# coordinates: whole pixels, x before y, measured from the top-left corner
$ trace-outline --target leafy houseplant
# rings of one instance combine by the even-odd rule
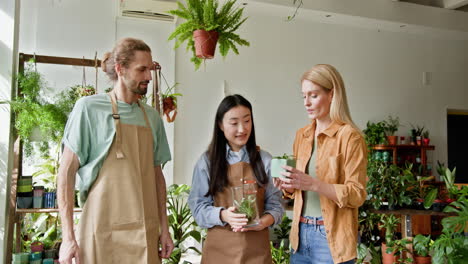
[[[412,263],[412,259],[408,257],[404,259],[404,253],[410,253],[406,246],[412,242],[407,239],[398,239],[395,232],[398,224],[400,220],[392,214],[389,215],[382,215],[381,220],[381,224],[380,228],[385,228],[385,244],[382,244],[382,256],[384,264],[396,263]]]
[[[431,238],[430,235],[426,236],[422,235],[423,234],[419,234],[414,237],[413,241],[413,245],[415,256],[414,254],[415,262],[421,264],[426,263],[431,263],[431,258],[429,254],[432,246],[434,242]]]
[[[256,210],[255,208],[256,200],[253,196],[249,196],[244,198],[239,202],[238,201],[234,201],[238,213],[245,214],[247,218],[249,223],[253,220],[256,215]]]
[[[399,118],[397,117],[392,117],[391,115],[389,116],[388,116],[387,120],[383,121],[384,122],[384,126],[385,134],[386,134],[389,145],[396,145],[397,143],[397,136],[395,136],[395,132],[397,132],[400,125]]]
[[[170,35],[168,41],[177,38],[174,48],[178,48],[183,42],[187,41],[187,50],[192,50],[193,54],[191,60],[194,64],[197,70],[200,66],[203,59],[214,57],[214,50],[216,46],[216,41],[219,41],[219,51],[224,58],[232,48],[233,53],[240,54],[236,45],[245,46],[250,46],[249,42],[239,36],[235,31],[248,19],[242,17],[244,8],[235,8],[236,0],[229,0],[220,5],[219,0],[186,0],[187,6],[177,1],[178,9],[169,11],[172,14],[186,20],[185,22],[177,26],[174,32]],[[213,44],[211,54],[202,50],[209,40]],[[207,36],[206,40],[198,39],[203,36]]]
[[[290,262],[290,253],[288,248],[284,243],[282,240],[279,246],[280,247],[275,247],[271,241],[270,244],[271,252],[272,256],[273,264],[289,264]]]
[[[414,144],[421,145],[421,138],[422,134],[424,131],[424,126],[415,126],[412,124],[410,124],[412,128],[411,131],[412,139],[412,143]]]
[[[192,216],[186,200],[190,190],[190,186],[173,184],[168,189],[168,197],[167,204],[169,227],[173,237],[174,249],[169,259],[163,262],[169,264],[175,264],[179,263],[183,253],[190,249],[200,254],[202,253],[197,248],[192,246],[187,248],[182,247],[183,242],[190,237],[201,243],[202,236],[201,232],[197,230],[197,225]]]
[[[375,123],[368,121],[366,127],[367,128],[363,131],[365,135],[365,139],[367,144],[369,148],[373,146],[386,143],[385,132],[385,123],[381,121],[382,122]]]
[[[449,168],[445,167],[444,163],[440,163],[438,160],[438,166],[437,170],[440,176],[443,180],[445,184],[446,189],[448,193],[449,199],[447,199],[449,203],[457,199],[458,193],[458,189],[455,185],[456,167],[451,171]]]
[[[401,206],[410,205],[415,195],[416,189],[407,188],[409,186],[413,186],[417,185],[416,179],[409,169],[402,170],[397,166],[393,164],[388,164],[384,162],[374,161],[369,161],[367,173],[369,179],[366,187],[369,198],[369,203],[375,208],[379,208],[383,205],[383,201],[388,201],[388,209],[393,210],[395,206]]]
[[[175,87],[179,84],[177,83],[170,87],[168,86],[167,90],[163,93],[161,94],[163,105],[163,112],[166,116],[167,123],[168,122],[174,122],[175,119],[177,115],[177,97],[183,95],[180,93],[174,93]],[[171,112],[175,112],[174,113],[171,118],[170,114]]]
[[[281,223],[274,228],[273,232],[276,237],[276,243],[274,243],[275,246],[279,246],[280,244],[284,242],[284,246],[287,247],[289,246],[289,235],[291,227],[292,220],[285,214],[286,215],[283,215]]]
[[[458,201],[453,202],[450,206],[445,207],[444,212],[451,213],[455,213],[455,216],[447,217],[442,220],[442,224],[443,228],[442,233],[434,242],[432,249],[433,249],[433,263],[446,263],[450,264],[463,263],[468,259],[468,237],[464,235],[467,227],[468,215],[468,200],[465,195],[460,196]]]
[[[15,126],[18,135],[22,140],[24,144],[24,149],[26,156],[31,156],[33,150],[32,139],[33,131],[39,131],[41,136],[39,141],[40,147],[40,151],[43,157],[49,157],[49,142],[60,142],[67,119],[66,114],[56,105],[48,101],[44,94],[46,84],[41,74],[34,69],[32,60],[26,66],[24,72],[19,74],[17,78],[20,92],[20,95],[9,102],[1,102],[10,104],[15,115]]]
[[[429,130],[426,129],[422,134],[422,137],[423,145],[429,145],[430,141],[429,134]]]

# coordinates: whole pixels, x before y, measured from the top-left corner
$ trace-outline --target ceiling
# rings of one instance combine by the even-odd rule
[[[423,5],[436,7],[443,8],[468,12],[468,0],[392,0],[395,1],[405,2]]]

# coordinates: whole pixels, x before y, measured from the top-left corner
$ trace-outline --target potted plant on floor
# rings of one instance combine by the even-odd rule
[[[383,264],[392,264],[396,261],[393,250],[388,250],[388,249],[387,245],[392,244],[393,244],[396,239],[397,239],[395,231],[400,220],[392,214],[388,215],[382,215],[380,224],[379,229],[385,229],[385,242],[382,243],[382,260]]]
[[[235,31],[245,22],[247,18],[243,18],[243,8],[234,7],[236,0],[227,0],[224,4],[220,4],[218,0],[187,0],[186,6],[180,2],[177,2],[179,9],[168,11],[172,14],[186,20],[177,26],[174,32],[170,35],[168,41],[176,38],[175,48],[178,48],[183,42],[187,41],[187,50],[191,50],[193,53],[191,60],[195,65],[195,69],[199,68],[203,60],[213,58],[217,42],[219,45],[219,49],[222,56],[225,57],[231,49],[235,54],[239,54],[237,46],[250,46],[249,42],[241,38]]]
[[[189,238],[194,238],[197,242],[201,242],[202,238],[201,232],[197,229],[198,226],[193,218],[187,203],[187,198],[191,187],[184,184],[180,185],[174,184],[169,187],[167,193],[168,197],[167,204],[169,228],[174,242],[174,249],[169,259],[163,261],[164,264],[176,264],[180,262],[183,253],[187,252],[189,249],[199,254],[202,253],[195,247],[191,246],[187,248],[183,246],[183,242]]]
[[[431,257],[429,254],[432,246],[434,242],[431,238],[430,235],[426,236],[422,235],[423,234],[419,234],[414,237],[413,241],[414,255],[415,264],[430,264],[431,262]]]
[[[275,236],[275,240],[273,244],[273,245],[278,248],[282,243],[287,249],[289,246],[289,235],[291,227],[292,220],[285,214],[282,219],[281,223],[274,228],[273,232]]]
[[[463,235],[468,226],[468,195],[466,195],[466,190],[460,190],[461,195],[459,196],[458,201],[452,202],[451,206],[445,207],[444,212],[456,214],[453,216],[444,218],[442,221],[443,230],[441,235],[435,240],[432,248],[433,250],[433,263],[445,263],[452,264],[465,263],[468,258],[468,236]]]
[[[384,123],[384,128],[387,140],[389,145],[397,145],[397,141],[398,137],[395,134],[395,132],[397,132],[400,125],[399,118],[397,117],[392,117],[390,114],[387,119],[388,120],[383,121]]]
[[[270,240],[270,245],[272,257],[273,264],[289,264],[290,262],[290,256],[289,247],[284,244],[284,241],[281,241],[280,245],[277,247],[276,248]]]

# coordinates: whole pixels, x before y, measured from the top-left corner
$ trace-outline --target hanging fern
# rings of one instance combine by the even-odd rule
[[[176,39],[175,44],[175,48],[179,48],[182,43],[187,42],[186,51],[191,50],[193,54],[191,60],[194,64],[196,69],[199,68],[203,60],[195,56],[195,47],[193,37],[193,31],[200,29],[210,31],[214,30],[218,32],[219,36],[218,40],[220,53],[224,58],[231,49],[235,54],[239,54],[237,46],[251,46],[247,40],[241,38],[238,34],[234,33],[247,19],[242,17],[244,8],[238,8],[234,7],[236,0],[230,0],[226,2],[220,7],[218,0],[187,0],[186,6],[180,2],[177,2],[178,9],[169,11],[172,14],[186,20],[185,22],[177,26],[173,33],[169,36],[168,40]]]

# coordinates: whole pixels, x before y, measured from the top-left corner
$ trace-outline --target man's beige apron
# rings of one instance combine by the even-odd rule
[[[79,229],[78,243],[80,247],[81,264],[132,263],[141,263],[159,264],[160,260],[158,254],[159,244],[159,219],[153,156],[153,140],[152,131],[144,108],[140,106],[146,120],[146,127],[125,124],[121,124],[116,102],[115,95],[111,92],[112,109],[116,127],[116,135],[97,178],[90,191],[81,216]]]
[[[218,226],[208,229],[207,236],[203,249],[202,258],[202,264],[217,264],[221,263],[226,264],[272,264],[269,240],[269,232],[267,227],[261,231],[237,232],[233,232],[229,224],[225,226]],[[252,168],[249,163],[243,162],[239,162],[229,166],[228,173],[228,187],[222,192],[215,195],[213,204],[217,207],[223,207],[227,208],[233,205],[231,187],[240,186],[244,183],[252,182],[256,182]],[[264,209],[264,202],[265,188],[258,188],[257,193],[257,203],[259,214],[262,217]]]

